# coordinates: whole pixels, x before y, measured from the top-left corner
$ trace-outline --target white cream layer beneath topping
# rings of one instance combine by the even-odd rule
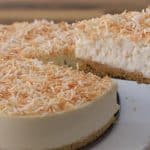
[[[83,59],[92,60],[92,61],[108,65],[116,68],[120,68],[130,72],[140,72],[146,77],[150,78],[150,43],[148,44],[143,43],[145,42],[140,42],[136,43],[132,41],[128,38],[124,36],[119,36],[119,35],[115,37],[110,36],[106,38],[102,38],[100,37],[96,39],[98,40],[91,40],[86,36],[85,35],[80,33],[80,37],[76,42],[76,48],[75,53],[76,57]]]

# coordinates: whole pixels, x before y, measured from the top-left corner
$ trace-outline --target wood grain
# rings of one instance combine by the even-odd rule
[[[0,21],[1,23],[6,22],[10,23],[14,21],[31,21],[35,19],[45,19],[58,21],[62,21],[66,20],[72,22],[70,21],[75,21],[83,19],[86,19],[94,17],[99,17],[104,13],[99,9],[82,10],[78,9],[66,10],[61,9],[55,10],[47,10],[35,9],[37,10],[29,9],[24,10],[20,9],[3,9],[1,10],[0,11]]]
[[[70,22],[80,20],[82,19],[86,19],[94,17],[100,17],[102,14],[107,13],[119,13],[125,10],[133,10],[131,11],[144,9],[150,5],[150,1],[148,0],[91,0],[93,1],[87,0],[0,0],[0,23],[11,23],[15,21],[31,21],[35,19],[45,19],[58,21],[62,21],[62,20]]]

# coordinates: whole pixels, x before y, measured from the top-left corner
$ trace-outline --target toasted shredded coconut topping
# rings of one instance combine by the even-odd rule
[[[110,35],[113,36],[123,35],[128,37],[132,40],[136,42],[140,40],[143,40],[147,42],[150,42],[150,8],[146,8],[148,9],[141,11],[143,12],[130,11],[132,12],[124,12],[121,14],[110,15],[112,14],[103,15],[101,18],[95,18],[88,20],[84,20],[75,24],[74,23],[74,27],[79,29],[87,34],[90,39],[96,40],[98,36],[99,35],[103,37],[103,36],[107,36],[106,37]]]
[[[128,12],[124,12],[121,14],[110,15],[110,14],[105,15],[100,18],[95,18],[88,20],[84,20],[73,24],[73,27],[76,32],[76,43],[75,56],[78,58],[93,61],[99,63],[108,65],[114,68],[120,68],[128,72],[137,72],[147,78],[150,78],[150,7],[140,12],[133,12],[135,11]]]
[[[51,21],[51,22],[44,20],[39,21],[37,20],[31,23],[25,22],[19,23],[15,23],[11,25],[0,25],[0,55],[9,55],[9,57],[14,56],[18,56],[18,53],[26,57],[34,58],[49,57],[49,55],[56,55],[60,53],[67,53],[71,51],[74,51],[75,47],[76,39],[76,29],[80,30],[81,32],[85,32],[89,38],[95,40],[99,37],[103,38],[109,36],[113,37],[120,36],[125,36],[136,42],[143,40],[145,43],[150,42],[150,8],[145,9],[141,12],[130,11],[132,12],[124,12],[121,14],[112,15],[108,14],[101,17],[88,20],[84,20],[73,24],[69,24],[65,22],[59,23],[57,24]]]
[[[78,32],[82,34],[91,41],[95,41],[101,37],[101,39],[108,37],[114,38],[115,37],[125,37],[135,43],[140,50],[142,47],[146,47],[146,52],[149,54],[150,36],[150,7],[140,12],[125,12],[121,14],[112,15],[108,14],[101,17],[83,21],[72,24],[64,23],[55,24],[54,22],[49,22],[45,20],[39,21],[36,20],[31,23],[25,22],[19,23],[15,23],[11,25],[0,25],[0,112],[5,114],[16,115],[45,115],[58,112],[66,111],[77,107],[93,100],[98,96],[103,95],[106,91],[112,87],[112,82],[110,78],[101,78],[91,74],[91,73],[86,74],[82,72],[68,68],[57,66],[50,62],[46,64],[34,58],[48,58],[62,53],[67,54],[75,51],[76,42],[83,39],[78,39],[78,37],[82,38],[82,36],[78,36]],[[133,49],[131,44],[126,40],[124,48],[129,47],[128,49]],[[125,60],[129,58],[125,50],[124,56]],[[90,48],[85,41],[83,44]],[[148,61],[145,65],[149,66]],[[90,53],[94,52],[90,49]],[[148,59],[149,59],[149,55],[147,55]],[[84,55],[86,54],[84,50]],[[147,75],[149,75],[148,71]]]
[[[112,86],[112,82],[110,78],[101,78],[94,75],[90,73],[86,74],[82,72],[61,66],[58,66],[51,63],[45,64],[35,59],[22,59],[18,60],[14,59],[7,60],[1,59],[0,62],[0,112],[5,114],[14,115],[45,115],[57,112],[66,111],[77,107],[81,105],[89,102],[93,100],[98,96],[102,95]]]
[[[7,25],[0,25],[0,55],[7,56],[11,57],[11,56],[15,57],[19,54],[20,54],[26,57],[35,58],[45,57],[51,55],[62,53],[67,53],[68,51],[72,51],[73,47],[73,38],[72,34],[71,27],[68,23],[62,22],[58,24],[44,20],[39,21],[35,20],[35,21],[31,23],[25,22],[19,23],[15,23],[11,25],[5,26]]]

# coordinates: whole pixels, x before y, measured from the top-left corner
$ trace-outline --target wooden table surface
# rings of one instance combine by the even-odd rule
[[[94,17],[100,17],[102,14],[107,13],[118,13],[123,11],[124,10],[139,10],[144,9],[150,5],[150,0],[90,0],[39,0],[0,0],[0,23],[11,23],[15,21],[31,21],[35,19],[45,19],[59,21],[68,21],[70,22],[79,20],[84,19],[86,19]]]

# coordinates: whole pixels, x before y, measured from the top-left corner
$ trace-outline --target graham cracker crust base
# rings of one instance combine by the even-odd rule
[[[80,70],[84,70],[86,72],[91,72],[99,76],[105,76],[107,75],[111,77],[118,78],[122,79],[129,80],[137,81],[139,83],[143,83],[150,84],[150,78],[148,78],[144,77],[142,73],[138,72],[129,72],[122,69],[116,68],[114,68],[108,65],[99,63],[86,60],[79,60],[79,68]]]
[[[83,147],[87,145],[88,144],[89,144],[95,140],[99,137],[102,136],[105,131],[114,124],[117,119],[114,115],[107,123],[107,124],[102,127],[102,128],[97,131],[94,132],[88,136],[84,138],[83,138],[76,142],[69,145],[64,146],[60,148],[56,148],[52,150],[78,150]]]

